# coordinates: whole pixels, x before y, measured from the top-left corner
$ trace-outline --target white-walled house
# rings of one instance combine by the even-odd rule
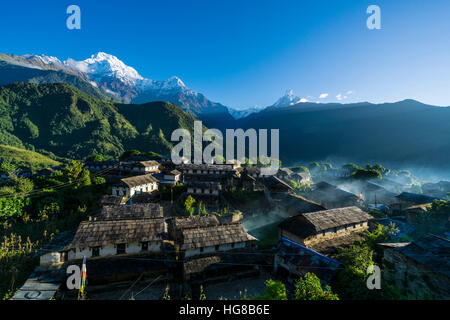
[[[135,195],[146,193],[150,193],[154,191],[158,190],[158,180],[150,174],[143,175],[137,176],[121,179],[119,183],[112,186],[112,195],[117,196],[133,197]]]
[[[169,182],[167,183],[175,184],[180,181],[181,177],[181,172],[175,169],[170,171],[164,172],[163,176],[163,180]]]
[[[90,259],[118,255],[127,255],[153,253],[160,253],[163,241],[167,236],[167,224],[163,218],[155,218],[153,219],[117,220],[85,221],[81,222],[71,243],[63,249],[41,256],[40,265],[49,265],[67,261],[83,259],[85,257]]]

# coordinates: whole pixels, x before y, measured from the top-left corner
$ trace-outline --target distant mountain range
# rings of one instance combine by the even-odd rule
[[[37,83],[67,83],[86,93],[102,99],[112,99],[119,102],[139,104],[156,101],[166,101],[177,104],[187,112],[213,125],[222,121],[233,121],[227,107],[209,100],[205,96],[186,87],[182,80],[175,76],[165,81],[153,80],[142,77],[135,69],[126,65],[116,57],[106,53],[100,52],[83,61],[76,61],[70,58],[65,61],[61,61],[57,58],[43,55],[25,55],[21,56],[0,54],[0,85],[8,84],[19,81]]]
[[[326,104],[310,103],[301,103],[286,107],[270,107],[235,122],[235,126],[241,128],[278,128],[280,132],[280,149],[281,159],[290,163],[320,160],[336,160],[346,162],[378,162],[388,164],[411,165],[425,167],[433,167],[450,173],[450,107],[439,107],[423,104],[414,100],[405,100],[394,103],[372,104],[367,102],[348,104],[330,103]]]
[[[334,159],[349,161],[393,163],[432,166],[450,171],[450,108],[426,105],[413,100],[405,100],[394,103],[374,104],[365,102],[349,104],[331,103],[312,103],[298,97],[290,90],[270,107],[255,107],[237,110],[210,101],[205,96],[186,87],[179,78],[173,77],[165,81],[145,79],[134,69],[126,65],[115,57],[104,53],[99,53],[83,61],[67,60],[62,62],[54,57],[31,55],[18,56],[0,54],[0,144],[45,150],[63,157],[75,157],[85,156],[93,153],[116,156],[125,150],[136,149],[166,153],[170,150],[170,134],[175,129],[181,127],[191,130],[194,119],[200,119],[206,127],[222,129],[233,128],[280,129],[280,155],[285,164],[318,160]]]

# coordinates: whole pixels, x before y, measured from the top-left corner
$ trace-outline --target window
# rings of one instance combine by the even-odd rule
[[[141,249],[143,250],[141,251],[148,251],[148,244],[150,243],[146,242],[143,242],[142,245]]]
[[[219,245],[215,245],[215,250],[218,251],[220,247]]]
[[[234,248],[235,247],[235,243],[232,243],[231,246],[231,248]]]
[[[92,250],[92,257],[96,257],[100,256],[100,247],[93,247]]]
[[[126,253],[126,244],[117,244],[116,247],[117,251],[117,255],[124,254]]]
[[[204,250],[204,248],[202,246],[200,249],[201,254]]]

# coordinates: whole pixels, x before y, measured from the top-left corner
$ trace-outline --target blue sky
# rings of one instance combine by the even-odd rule
[[[123,1],[40,0],[42,1],[2,2],[0,9],[0,52],[17,54],[34,53],[55,56],[63,60],[69,57],[79,60],[88,58],[91,54],[102,51],[115,55],[146,77],[163,80],[177,74],[190,88],[205,94],[209,99],[232,107],[263,106],[270,105],[289,89],[293,89],[296,94],[311,101],[335,102],[339,93],[343,103],[359,101],[387,102],[410,98],[436,105],[450,105],[450,4],[449,0],[327,1],[202,0],[156,1],[133,0]],[[81,30],[67,30],[66,25],[66,7],[71,4],[80,5],[82,17]],[[366,26],[366,9],[371,3],[381,7],[381,30],[369,30]],[[320,94],[328,94],[327,98],[319,99]]]

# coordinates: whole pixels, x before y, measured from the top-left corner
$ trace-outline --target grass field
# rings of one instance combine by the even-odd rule
[[[19,169],[23,169],[38,170],[43,169],[49,167],[56,166],[60,164],[59,162],[51,159],[41,154],[31,151],[10,146],[0,145],[0,162],[9,161],[15,166]]]

